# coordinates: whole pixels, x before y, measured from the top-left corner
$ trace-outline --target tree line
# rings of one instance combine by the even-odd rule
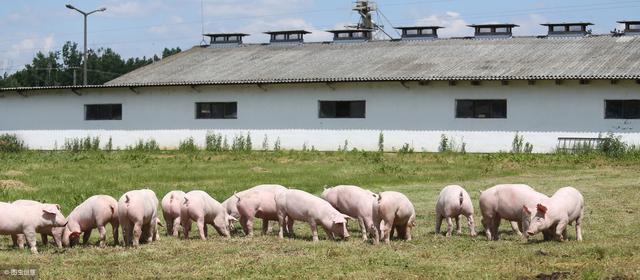
[[[83,85],[83,70],[84,64],[82,51],[78,49],[78,43],[67,41],[61,50],[53,51],[46,53],[38,52],[34,57],[31,63],[24,68],[12,74],[5,73],[0,76],[0,88],[11,87],[61,86],[76,85]],[[180,47],[175,48],[164,48],[160,58],[157,54],[152,57],[138,57],[125,59],[119,54],[110,48],[89,49],[87,62],[88,74],[88,84],[93,85],[103,84],[120,76],[141,67],[152,63],[182,51]]]

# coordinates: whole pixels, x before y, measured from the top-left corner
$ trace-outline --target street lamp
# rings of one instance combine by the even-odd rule
[[[70,4],[64,5],[69,9],[75,10],[80,13],[84,16],[84,59],[83,84],[87,86],[87,66],[88,62],[87,43],[87,17],[92,14],[98,12],[102,12],[106,11],[106,8],[104,7],[87,13],[77,8]]]

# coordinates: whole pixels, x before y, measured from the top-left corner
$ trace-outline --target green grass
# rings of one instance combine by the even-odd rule
[[[265,183],[275,183],[319,194],[325,185],[354,184],[376,191],[393,190],[406,193],[417,209],[417,225],[412,242],[396,241],[389,245],[376,246],[361,242],[356,223],[351,223],[352,238],[348,241],[331,242],[320,232],[321,241],[316,244],[309,241],[311,234],[307,224],[296,223],[297,238],[280,240],[273,234],[246,238],[239,233],[227,240],[213,234],[209,241],[199,241],[194,233],[189,241],[163,236],[159,242],[132,249],[110,246],[103,249],[93,246],[59,250],[51,246],[40,247],[40,255],[33,255],[27,250],[12,249],[8,236],[0,236],[0,268],[38,266],[40,277],[57,279],[186,277],[191,278],[270,278],[406,279],[410,278],[525,279],[556,273],[571,279],[640,278],[640,191],[639,161],[627,158],[615,160],[595,155],[427,154],[386,154],[382,157],[373,153],[266,152],[240,153],[121,152],[103,153],[26,152],[15,154],[0,154],[0,202],[24,198],[61,204],[65,215],[86,198],[95,194],[109,194],[118,199],[125,191],[145,187],[153,189],[160,199],[167,191],[203,189],[222,202],[234,192]],[[569,242],[542,242],[540,235],[528,244],[509,232],[507,223],[502,223],[502,240],[489,243],[483,235],[473,238],[466,234],[449,238],[434,234],[434,205],[440,189],[449,184],[460,184],[466,188],[474,201],[478,231],[482,230],[477,200],[480,191],[498,183],[526,183],[549,195],[562,186],[572,185],[582,192],[586,201],[586,216],[583,224],[585,242],[576,243],[574,227],[569,228]],[[91,242],[98,240],[95,230]]]

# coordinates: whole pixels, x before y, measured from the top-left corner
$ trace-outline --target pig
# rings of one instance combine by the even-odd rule
[[[155,241],[159,239],[157,227],[159,219],[157,217],[158,200],[154,192],[149,189],[142,189],[130,191],[121,196],[118,202],[118,217],[119,223],[122,227],[125,246],[129,246],[138,247],[141,240],[148,242]]]
[[[457,233],[460,234],[462,233],[459,221],[459,216],[461,215],[466,216],[471,236],[476,236],[474,217],[474,208],[470,196],[464,188],[458,185],[450,185],[442,189],[436,204],[436,218],[435,233],[439,235],[441,225],[444,218],[447,220],[447,231],[446,235],[447,237],[451,236],[452,230],[452,218],[455,218]]]
[[[177,238],[179,234],[180,218],[180,212],[181,204],[183,203],[185,194],[183,191],[171,191],[164,196],[161,202],[162,210],[167,229],[167,235],[171,235]]]
[[[502,218],[512,222],[512,226],[518,234],[517,227],[523,232],[525,238],[528,238],[526,231],[529,225],[530,219],[528,215],[523,209],[523,204],[527,207],[532,208],[545,199],[549,199],[546,195],[536,191],[528,185],[520,184],[501,184],[490,188],[481,193],[479,199],[479,203],[482,216],[482,222],[488,240],[499,240],[499,234],[498,229]]]
[[[202,240],[206,240],[208,236],[207,224],[211,224],[215,228],[219,235],[230,238],[229,225],[230,220],[234,220],[236,219],[229,215],[224,207],[217,201],[204,191],[195,190],[185,194],[183,202],[181,206],[180,219],[183,229],[183,234],[185,239],[189,239],[189,232],[191,228],[192,221],[196,221],[200,237]]]
[[[377,194],[379,215],[381,217],[380,228],[382,235],[381,237],[388,245],[394,229],[398,232],[398,237],[403,238],[408,241],[412,240],[411,233],[411,229],[416,226],[416,215],[414,207],[410,200],[402,193],[392,191],[388,191]]]
[[[530,224],[527,230],[528,235],[534,235],[541,231],[550,230],[550,234],[558,240],[563,241],[567,239],[567,226],[575,222],[576,236],[577,241],[583,241],[581,227],[584,214],[584,199],[581,193],[576,189],[572,187],[564,187],[555,192],[552,197],[544,200],[536,205],[535,215]],[[526,211],[530,211],[525,204],[523,207]]]
[[[316,196],[300,190],[288,189],[276,194],[276,204],[279,226],[280,224],[279,239],[284,238],[284,228],[287,227],[289,236],[293,236],[293,224],[295,220],[308,222],[311,228],[314,243],[319,241],[317,227],[319,225],[323,228],[328,236],[335,240],[337,236],[345,239],[350,237],[346,227],[347,219],[351,219],[349,216],[345,215],[332,207],[330,203]]]
[[[114,244],[119,244],[118,237],[119,220],[118,213],[118,202],[113,197],[106,195],[96,195],[89,198],[75,208],[67,217],[68,223],[63,232],[63,245],[71,247],[78,243],[80,234],[84,232],[83,241],[84,246],[88,243],[92,230],[96,227],[100,235],[99,242],[99,247],[104,247],[106,242],[106,224],[110,224],[112,228]]]
[[[56,205],[50,204],[39,204],[27,206],[21,205],[17,205],[6,203],[0,203],[0,229],[0,235],[11,235],[24,234],[32,253],[37,254],[36,239],[36,232],[51,228],[60,227],[65,227],[67,222],[65,218]]]
[[[62,239],[63,227],[46,227],[41,229],[37,230],[37,233],[40,233],[43,245],[46,246],[48,243],[48,235],[52,236],[57,247],[62,249]],[[21,250],[24,246],[25,236],[21,234],[16,235],[12,235],[12,240],[14,240],[14,246],[18,246]],[[29,200],[16,200],[12,204],[17,205],[28,206],[39,205],[43,203],[37,201]],[[55,206],[60,211],[60,205],[56,204],[46,204]]]
[[[243,191],[237,193],[233,195],[226,200],[222,204],[225,209],[226,209],[227,213],[237,220],[241,219],[240,218],[240,214],[237,208],[238,197],[242,196],[244,193],[258,190],[263,191],[269,191],[274,193],[277,191],[279,191],[282,186],[273,184],[265,184],[263,185],[259,185]],[[267,220],[262,222],[267,224],[267,232],[270,232],[270,225]],[[229,227],[233,231],[233,220],[230,220]]]
[[[253,236],[253,222],[254,218],[259,218],[263,220],[262,225],[262,233],[267,234],[269,227],[269,221],[276,221],[278,220],[275,200],[276,194],[286,190],[285,186],[277,185],[262,185],[253,188],[240,194],[235,194],[238,213],[240,214],[240,222],[246,235],[249,236]]]
[[[378,244],[380,236],[379,233],[379,224],[377,194],[359,187],[350,185],[340,185],[330,188],[326,188],[321,195],[321,198],[327,201],[336,209],[340,212],[358,220],[362,235],[362,240],[367,241],[368,233],[372,235],[374,244]]]

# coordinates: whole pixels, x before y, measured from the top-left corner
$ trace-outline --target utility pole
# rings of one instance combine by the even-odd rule
[[[83,85],[87,85],[87,66],[88,62],[87,43],[87,17],[92,14],[96,12],[102,12],[107,11],[105,7],[89,12],[88,13],[78,9],[70,4],[67,4],[66,7],[70,9],[75,10],[82,14],[84,17],[84,62],[83,81]]]

